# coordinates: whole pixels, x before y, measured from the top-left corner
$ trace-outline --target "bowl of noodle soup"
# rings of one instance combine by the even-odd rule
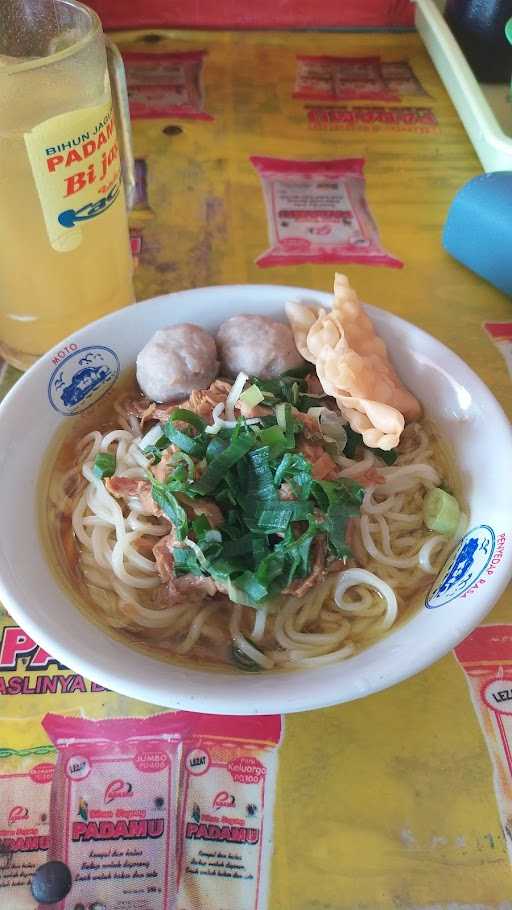
[[[259,317],[287,324],[285,306],[291,299],[314,311],[331,312],[332,295],[299,288],[241,285],[178,292],[133,305],[85,327],[38,361],[10,392],[0,409],[2,531],[0,547],[0,598],[19,625],[58,661],[109,688],[158,705],[229,714],[294,712],[348,701],[393,685],[433,663],[463,639],[489,612],[512,575],[512,490],[502,481],[512,474],[512,437],[509,422],[489,390],[460,358],[428,334],[389,313],[370,306],[364,308],[403,385],[396,388],[395,404],[418,400],[398,435],[392,425],[359,417],[315,382],[323,361],[280,369],[265,379],[237,368],[238,349],[228,350],[234,364],[228,377],[221,371],[229,356],[223,346],[220,368],[190,395],[169,403],[143,397],[134,375],[138,355],[158,331],[188,322],[212,336],[232,317]],[[257,365],[265,344],[250,344]],[[427,502],[435,519],[427,526]],[[139,358],[138,375],[148,382]]]

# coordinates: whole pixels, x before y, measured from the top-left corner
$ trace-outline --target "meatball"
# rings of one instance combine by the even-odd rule
[[[289,370],[303,365],[304,361],[297,350],[291,330],[288,326],[267,317],[255,315],[238,315],[228,319],[220,326],[217,336],[217,344],[223,372],[234,377],[241,371],[265,379],[274,378]]]
[[[201,327],[188,323],[183,323],[158,330],[139,353],[137,359],[137,381],[143,393],[153,401],[164,403],[178,398],[187,396],[195,389],[208,388],[218,373],[217,351],[214,339]]]

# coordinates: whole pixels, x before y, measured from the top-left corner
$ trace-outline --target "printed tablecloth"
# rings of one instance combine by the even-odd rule
[[[512,314],[509,300],[451,259],[441,248],[441,229],[454,193],[481,169],[462,126],[417,34],[240,33],[155,31],[114,34],[128,67],[138,181],[136,205],[130,217],[138,299],[193,286],[245,282],[292,284],[330,291],[335,267],[346,272],[363,299],[410,320],[451,346],[483,378],[512,417],[511,376],[508,372]],[[473,684],[472,667],[501,677],[512,660],[512,597],[509,589],[486,620],[496,627],[473,640],[458,654],[469,674],[451,654],[408,682],[361,701],[287,719],[278,775],[270,907],[274,910],[464,910],[512,908],[512,875],[508,807],[512,797],[512,769],[507,764],[508,734],[506,709],[498,727]],[[17,751],[49,744],[38,723],[46,711],[82,711],[89,717],[150,714],[158,709],[106,691],[52,661],[4,614],[1,618],[0,661],[0,748]],[[285,159],[292,162],[361,161],[365,193],[358,203],[346,178],[325,176],[327,200],[291,199],[267,217],[260,179],[250,157]],[[292,263],[263,267],[255,261],[273,244],[282,245]],[[375,264],[371,256],[372,243],[391,255],[400,268]],[[487,694],[503,705],[512,695],[505,682]],[[362,256],[344,265],[343,244],[357,247]],[[2,394],[18,375],[9,368],[2,376]],[[493,334],[483,323],[500,324]],[[361,223],[364,209],[371,228]]]

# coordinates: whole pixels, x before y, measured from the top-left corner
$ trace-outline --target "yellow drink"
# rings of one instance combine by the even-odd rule
[[[12,363],[23,368],[75,329],[133,301],[132,267],[117,139],[111,112],[110,90],[103,39],[98,19],[88,10],[62,1],[70,23],[72,10],[84,17],[82,38],[76,27],[58,36],[62,50],[48,56],[28,58],[0,56],[0,125],[0,353]]]

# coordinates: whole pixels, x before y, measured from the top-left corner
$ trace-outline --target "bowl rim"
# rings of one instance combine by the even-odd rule
[[[406,655],[389,667],[384,675],[373,678],[363,692],[351,694],[348,700],[336,688],[331,694],[326,686],[320,698],[314,689],[311,694],[306,684],[300,696],[296,696],[283,707],[287,695],[281,696],[279,706],[272,706],[270,696],[260,699],[254,676],[244,675],[243,695],[234,696],[219,707],[218,695],[211,697],[207,690],[200,704],[194,696],[187,696],[186,673],[181,693],[169,699],[140,677],[131,680],[128,673],[111,670],[104,657],[100,659],[100,667],[81,655],[77,646],[74,652],[54,639],[23,604],[1,571],[3,557],[0,550],[0,599],[10,615],[28,635],[55,659],[103,686],[128,696],[163,706],[228,714],[293,713],[327,707],[381,691],[419,673],[445,655],[472,631],[490,611],[505,589],[512,575],[512,549],[508,546],[503,555],[503,568],[498,579],[494,579],[491,601],[472,606],[469,600],[467,614],[450,629],[446,629],[440,639],[431,641],[428,648],[414,655]],[[108,328],[110,322],[129,320],[133,310],[168,299],[227,293],[233,298],[237,291],[260,293],[278,292],[283,296],[312,296],[323,305],[329,306],[332,300],[331,294],[304,287],[272,284],[227,284],[175,291],[137,302],[85,325],[61,341],[35,363],[14,385],[0,404],[0,446],[2,441],[2,418],[14,406],[21,391],[47,372],[47,360],[92,328]],[[387,320],[408,332],[412,331],[425,341],[447,352],[454,361],[460,374],[471,382],[473,392],[482,406],[491,408],[494,420],[500,421],[501,431],[508,437],[512,465],[512,427],[502,407],[486,384],[457,353],[423,329],[385,309],[364,304],[370,315]],[[138,652],[115,639],[117,649],[124,649],[128,659]],[[212,678],[212,670],[186,667],[190,672]],[[267,678],[286,675],[279,671],[263,674]],[[308,670],[300,674],[305,680],[312,671]],[[240,677],[224,673],[232,681]],[[214,670],[218,679],[223,671]],[[49,565],[48,572],[54,577]]]

